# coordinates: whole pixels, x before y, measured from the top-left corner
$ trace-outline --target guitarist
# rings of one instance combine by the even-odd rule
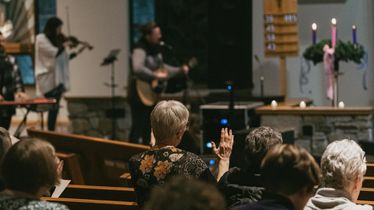
[[[162,48],[161,40],[162,36],[160,27],[154,22],[150,22],[141,27],[142,36],[135,46],[132,53],[132,73],[129,91],[129,100],[132,112],[132,126],[130,134],[130,142],[148,144],[150,140],[150,135],[151,129],[149,116],[153,108],[157,101],[157,97],[164,88],[162,84],[166,82],[170,78],[184,73],[187,74],[189,70],[188,65],[183,65],[180,67],[175,67],[164,63],[161,52]]]

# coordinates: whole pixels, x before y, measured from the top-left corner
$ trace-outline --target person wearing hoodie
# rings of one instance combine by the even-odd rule
[[[355,204],[358,198],[363,182],[363,177],[366,172],[366,166],[365,153],[356,142],[352,140],[345,139],[343,140],[335,141],[329,144],[324,153],[321,160],[322,182],[322,186],[317,191],[314,197],[309,200],[304,210],[318,210],[322,209],[339,210],[372,210],[373,206]]]
[[[261,162],[268,151],[274,146],[282,143],[282,137],[280,132],[276,131],[269,127],[262,126],[251,131],[247,136],[245,140],[245,148],[244,150],[246,167],[242,168],[234,167],[224,174],[219,181],[218,186],[225,198],[227,205],[229,208],[240,205],[255,202],[261,199],[264,189],[261,183],[260,168]]]

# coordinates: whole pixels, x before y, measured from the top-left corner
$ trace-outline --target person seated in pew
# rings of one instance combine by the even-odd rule
[[[261,200],[257,202],[234,207],[232,210],[303,210],[310,197],[313,196],[315,187],[319,186],[320,180],[320,169],[314,158],[304,149],[290,144],[275,145],[266,155],[263,160],[261,167],[261,174],[264,186],[266,191],[263,195]]]
[[[357,143],[352,140],[345,139],[343,140],[335,141],[329,144],[322,156],[321,162],[322,180],[322,184],[321,188],[317,190],[316,194],[310,199],[305,208],[305,210],[318,210],[322,209],[345,210],[372,210],[373,206],[363,205],[357,205],[353,202],[357,201],[361,188],[362,188],[363,178],[366,172],[366,164],[365,153]]]
[[[50,143],[36,139],[29,139],[27,140],[22,140],[13,145],[4,156],[1,168],[1,173],[6,189],[0,193],[0,209],[15,210],[31,209],[56,210],[68,210],[68,208],[61,204],[48,202],[39,200],[41,197],[49,194],[49,190],[58,183],[62,170],[63,163],[56,157],[54,148]]]
[[[0,162],[1,162],[4,156],[11,146],[12,144],[10,135],[7,129],[0,127]],[[4,183],[2,178],[0,176],[0,191],[4,190],[5,188]]]
[[[174,176],[183,176],[189,178],[193,178],[216,184],[216,180],[203,160],[198,156],[192,153],[176,148],[188,126],[189,111],[183,104],[177,101],[172,100],[168,101],[162,101],[157,104],[151,113],[151,125],[156,145],[149,150],[131,157],[129,162],[131,177],[137,196],[138,203],[141,207],[149,198],[150,192],[153,186],[166,183],[165,181]],[[220,143],[218,149],[213,142],[213,149],[216,154],[219,161],[218,172],[218,178],[229,169],[229,160],[232,149],[234,137],[229,129],[222,129]]]
[[[152,191],[150,200],[145,204],[144,210],[210,210],[225,210],[225,203],[223,197],[215,187],[206,183],[202,182],[198,180],[191,180],[184,177],[174,177],[163,186],[161,187],[155,187]]]
[[[246,167],[244,168],[233,167],[222,176],[218,184],[219,189],[223,194],[225,196],[227,207],[231,208],[232,207],[248,203],[252,203],[260,200],[264,191],[264,188],[261,183],[260,167],[262,161],[268,150],[269,150],[274,146],[282,143],[282,137],[280,132],[276,131],[269,127],[261,126],[253,130],[246,136],[244,146],[245,163]]]

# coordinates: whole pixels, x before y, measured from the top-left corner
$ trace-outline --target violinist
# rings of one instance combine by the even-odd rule
[[[76,52],[73,52],[74,40],[68,38],[62,34],[62,27],[63,23],[62,20],[57,17],[52,17],[48,19],[43,32],[37,35],[35,45],[35,71],[37,87],[38,92],[48,98],[52,98],[56,99],[56,105],[49,110],[48,115],[48,130],[54,131],[59,109],[59,103],[63,93],[70,89],[69,66],[69,60],[73,58],[83,50],[82,48]]]

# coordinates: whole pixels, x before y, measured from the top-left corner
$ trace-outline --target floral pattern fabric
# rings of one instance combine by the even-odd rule
[[[56,203],[44,201],[36,200],[25,198],[15,198],[8,196],[4,195],[0,195],[0,209],[3,210],[69,210],[69,208],[64,205]]]
[[[139,205],[141,205],[147,200],[148,200],[151,188],[155,185],[164,184],[167,179],[174,176],[184,176],[188,178],[194,178],[209,182],[215,183],[215,179],[209,170],[209,168],[201,158],[194,154],[171,146],[163,147],[164,148],[150,150],[133,156],[130,160],[130,169],[132,181],[136,191]]]

